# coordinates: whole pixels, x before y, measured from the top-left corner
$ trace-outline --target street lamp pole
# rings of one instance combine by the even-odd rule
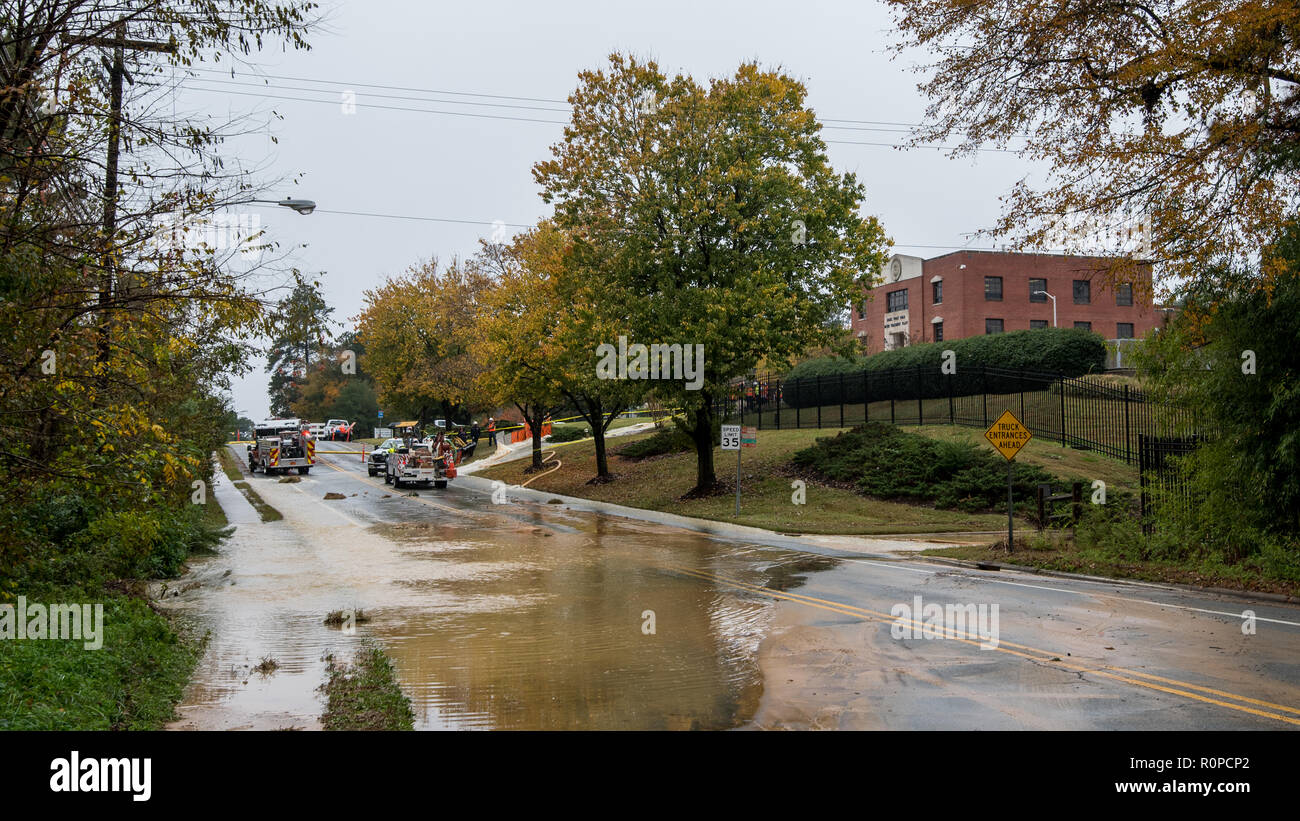
[[[1052,300],[1053,310],[1053,328],[1057,328],[1057,301],[1055,296],[1043,290],[1034,291],[1035,294],[1043,294]]]

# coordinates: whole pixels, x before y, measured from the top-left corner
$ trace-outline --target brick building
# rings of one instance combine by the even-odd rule
[[[1144,262],[1139,269],[1142,282],[1111,287],[1104,283],[1105,258],[1029,253],[978,251],[957,251],[930,259],[900,254],[890,257],[869,299],[851,306],[851,327],[854,335],[864,342],[869,353],[915,343],[951,340],[976,335],[1051,326],[1089,329],[1108,339],[1141,338],[1147,331],[1162,324],[1162,313],[1151,306],[1151,266]]]

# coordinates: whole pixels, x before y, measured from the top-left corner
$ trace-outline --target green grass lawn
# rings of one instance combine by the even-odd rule
[[[836,434],[836,430],[790,430],[760,432],[758,447],[741,451],[742,486],[741,515],[736,517],[734,492],[704,499],[680,500],[694,486],[696,467],[694,452],[671,454],[638,462],[624,461],[611,454],[610,469],[617,477],[613,482],[595,485],[586,484],[596,474],[593,442],[586,440],[554,448],[561,469],[532,481],[531,488],[634,507],[795,533],[844,534],[935,533],[996,530],[1006,525],[1005,515],[945,511],[923,506],[869,499],[849,490],[809,483],[806,488],[806,504],[797,505],[792,502],[792,478],[778,473],[794,452],[812,444],[817,438]],[[516,484],[529,480],[527,459],[496,466],[476,475]],[[736,452],[714,449],[717,478],[734,489]],[[637,434],[610,441],[611,450],[650,434]]]
[[[1106,483],[1107,491],[1122,490],[1137,493],[1140,487],[1137,466],[1090,451],[1064,447],[1057,441],[1035,436],[1018,454],[1015,461],[1037,466],[1062,479],[1076,477],[1086,481],[1085,493],[1089,493],[1092,480],[1100,479]],[[903,430],[939,440],[967,442],[985,448],[991,448],[982,431],[972,428],[948,425],[900,426]],[[1054,489],[1061,493],[1063,487]]]
[[[119,593],[89,592],[66,587],[26,591],[29,603],[95,603],[103,605],[102,647],[86,650],[84,640],[0,640],[0,730],[158,730],[171,719],[201,649],[200,639],[179,635],[165,617],[151,609],[145,599]]]
[[[283,515],[276,509],[264,500],[244,477],[241,465],[227,447],[220,447],[217,452],[219,461],[225,474],[232,480],[233,486],[239,490],[258,512],[262,522],[271,522],[283,519]]]

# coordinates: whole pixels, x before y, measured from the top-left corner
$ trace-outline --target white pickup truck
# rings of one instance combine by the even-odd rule
[[[434,458],[430,445],[426,443],[413,443],[409,448],[403,445],[394,452],[389,454],[385,461],[385,483],[400,488],[415,484],[431,485],[441,490],[447,487],[449,476],[446,469],[447,460]]]

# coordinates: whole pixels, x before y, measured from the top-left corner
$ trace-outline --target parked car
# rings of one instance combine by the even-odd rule
[[[403,439],[389,438],[376,447],[367,458],[367,467],[368,475],[373,477],[384,471],[386,462],[390,454],[396,452],[398,448],[403,446]]]
[[[351,426],[346,419],[330,419],[325,424],[325,438],[332,440],[350,439]]]

